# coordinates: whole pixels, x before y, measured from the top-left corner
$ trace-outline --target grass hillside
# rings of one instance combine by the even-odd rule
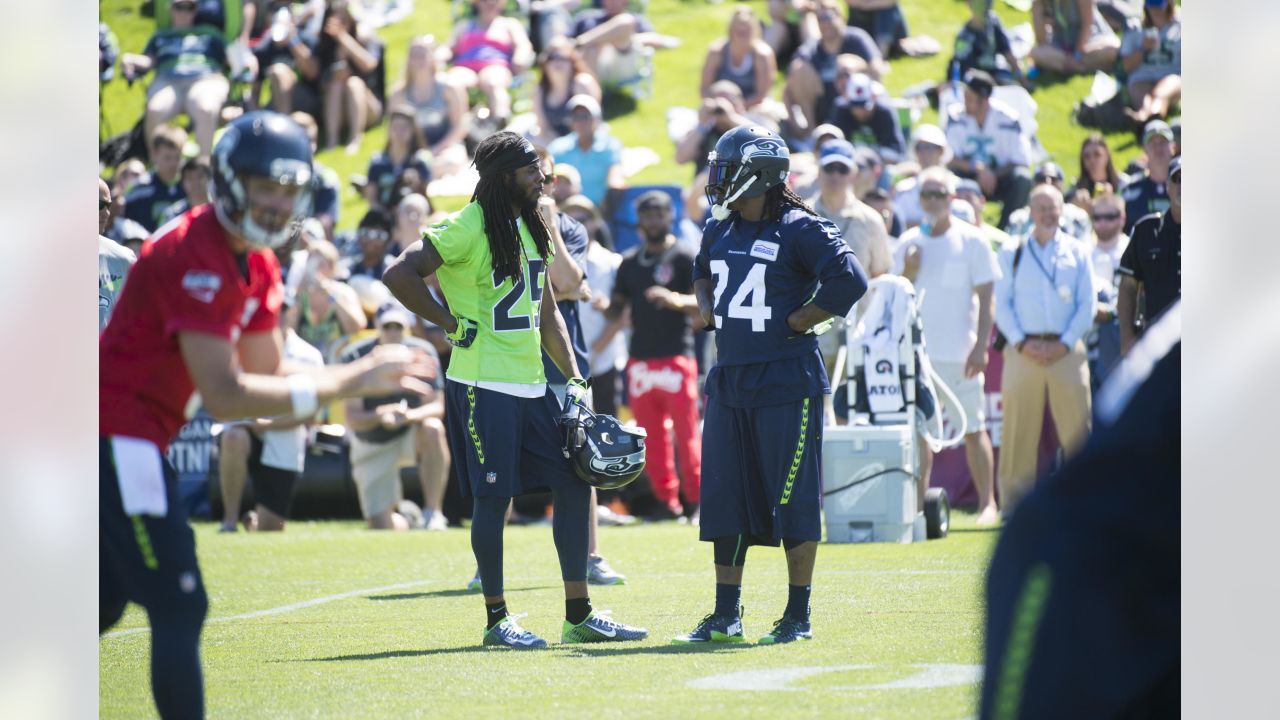
[[[696,108],[701,67],[709,41],[724,34],[733,3],[710,3],[703,0],[649,0],[649,16],[659,31],[681,38],[682,46],[657,53],[653,95],[627,114],[615,115],[620,108],[606,107],[613,133],[627,146],[649,146],[662,160],[631,179],[634,184],[655,183],[685,184],[691,179],[692,168],[674,163],[675,145],[666,137],[666,108],[680,105]],[[919,81],[943,78],[954,36],[969,15],[968,4],[959,0],[902,0],[912,34],[929,34],[940,41],[945,51],[931,58],[894,60],[885,84],[895,96]],[[1047,150],[1072,179],[1077,171],[1079,145],[1089,131],[1070,120],[1071,105],[1088,93],[1091,77],[1079,77],[1039,87],[1033,94],[1039,106],[1039,137]],[[428,32],[446,38],[450,29],[448,3],[444,0],[417,0],[411,17],[378,33],[387,44],[388,86],[403,72],[409,37]],[[149,36],[154,22],[139,15],[140,0],[103,0],[100,4],[101,18],[116,32],[123,52],[139,52]],[[113,133],[123,132],[141,116],[144,100],[144,81],[129,87],[117,72],[117,78],[105,86],[103,99],[107,124]],[[319,159],[343,177],[366,171],[369,157],[385,143],[385,128],[379,127],[366,134],[360,153],[351,157],[341,148],[321,152]],[[1121,167],[1140,151],[1131,133],[1117,133],[1107,137]],[[341,227],[354,227],[366,205],[354,190],[344,189]],[[1029,15],[998,1],[995,8],[1008,28],[1029,21]],[[457,207],[465,200],[432,198],[443,207]],[[749,2],[763,18],[766,14],[764,1]],[[923,121],[936,122],[936,114],[928,111]],[[773,94],[781,96],[781,74]]]

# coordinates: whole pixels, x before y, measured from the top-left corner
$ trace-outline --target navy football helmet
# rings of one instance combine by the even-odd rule
[[[245,114],[230,123],[216,143],[211,158],[213,177],[211,197],[218,219],[226,229],[242,237],[253,247],[276,248],[288,242],[297,223],[310,215],[313,202],[313,163],[309,136],[303,128],[287,116],[269,111],[257,111]],[[248,177],[263,177],[281,186],[298,188],[290,215],[266,227],[251,218]]]
[[[763,194],[771,188],[786,181],[789,173],[789,151],[781,137],[765,128],[752,125],[739,125],[721,136],[712,152],[708,156],[708,178],[706,194],[714,219],[723,220],[729,216],[728,205],[738,199],[756,197]]]
[[[624,427],[615,417],[595,413],[580,402],[574,402],[561,419],[562,427],[565,434],[564,454],[572,463],[575,472],[585,483],[602,490],[617,489],[629,484],[644,470],[646,429],[639,427]]]

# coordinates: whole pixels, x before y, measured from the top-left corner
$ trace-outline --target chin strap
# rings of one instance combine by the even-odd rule
[[[753,185],[758,178],[758,174],[751,177],[731,196],[727,198],[722,202],[712,206],[711,211],[713,218],[718,221],[726,220],[730,215],[730,211],[727,206],[741,197],[746,190]]]

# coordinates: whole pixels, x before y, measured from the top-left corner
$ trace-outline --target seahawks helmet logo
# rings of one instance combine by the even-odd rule
[[[772,157],[782,157],[783,145],[778,141],[771,138],[764,138],[750,142],[742,147],[741,156],[741,160],[744,164],[748,162],[753,158],[757,156]]]

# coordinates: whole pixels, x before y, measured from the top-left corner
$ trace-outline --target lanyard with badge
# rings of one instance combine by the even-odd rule
[[[1071,289],[1066,285],[1057,285],[1056,280],[1057,264],[1053,264],[1053,271],[1051,274],[1041,260],[1037,251],[1031,246],[1031,257],[1044,276],[1050,281],[1051,285],[1055,287],[1059,296],[1063,302],[1069,302],[1071,299]],[[1035,244],[1032,242],[1028,242],[1028,246]]]

